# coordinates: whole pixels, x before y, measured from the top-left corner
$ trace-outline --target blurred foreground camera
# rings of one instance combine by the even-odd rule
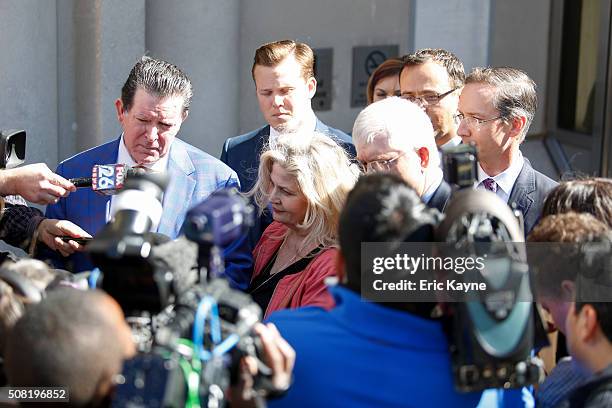
[[[208,198],[188,211],[183,227],[185,235],[188,239],[199,245],[198,264],[201,270],[205,270],[207,279],[223,276],[224,263],[220,261],[221,248],[225,247],[243,235],[247,233],[247,228],[253,225],[254,217],[253,207],[249,205],[236,189],[226,189],[213,192]]]
[[[261,318],[261,309],[248,295],[230,288],[228,282],[214,276],[221,276],[223,263],[222,248],[243,234],[245,223],[252,213],[244,198],[233,191],[218,191],[188,212],[184,228],[187,236],[172,241],[159,234],[152,233],[161,215],[161,198],[166,181],[154,174],[141,174],[128,179],[126,187],[117,197],[117,210],[113,220],[97,235],[88,248],[94,263],[101,271],[102,288],[117,300],[124,311],[140,353],[133,360],[126,361],[113,406],[147,407],[224,406],[226,388],[236,380],[240,358],[247,356],[258,357],[261,346],[251,329]],[[261,375],[256,379],[255,388],[263,394],[266,390],[274,391],[267,377],[271,370],[260,362]]]
[[[25,159],[26,145],[26,132],[23,130],[5,130],[0,132],[0,169],[8,169],[16,167],[24,163]]]
[[[517,221],[509,207],[493,193],[487,191],[461,190],[454,194],[446,209],[446,217],[438,227],[437,234],[440,241],[453,244],[443,256],[466,256],[483,259],[484,269],[475,268],[462,274],[453,274],[452,278],[463,283],[484,282],[487,289],[481,292],[460,292],[451,299],[446,299],[446,328],[451,348],[454,378],[457,389],[465,392],[490,388],[512,388],[525,386],[541,381],[543,374],[542,363],[530,355],[536,346],[547,342],[540,317],[534,305],[524,239]]]
[[[445,179],[451,186],[455,186],[460,189],[473,187],[478,178],[478,160],[477,149],[473,143],[471,144],[459,144],[458,146],[442,149],[443,157],[443,172]]]

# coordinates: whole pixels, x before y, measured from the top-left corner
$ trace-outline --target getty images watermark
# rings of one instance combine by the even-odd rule
[[[361,279],[362,297],[366,300],[381,302],[456,302],[490,300],[509,302],[523,301],[528,302],[534,301],[539,292],[545,292],[567,281],[576,280],[579,275],[584,279],[589,279],[598,289],[591,292],[604,295],[593,295],[593,301],[612,301],[612,279],[607,278],[612,268],[612,256],[610,251],[597,250],[603,256],[593,257],[593,248],[585,248],[580,244],[495,242],[491,243],[450,244],[442,243],[363,243],[361,255]],[[588,260],[597,258],[597,262]]]

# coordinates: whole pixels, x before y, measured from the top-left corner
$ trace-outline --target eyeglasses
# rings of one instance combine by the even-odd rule
[[[417,104],[424,107],[437,104],[442,99],[456,90],[458,88],[454,88],[442,94],[432,94],[424,95],[419,97],[406,94],[402,94],[401,97],[409,101]]]
[[[360,171],[365,174],[378,172],[385,171],[389,171],[394,168],[397,164],[397,160],[402,157],[405,156],[406,152],[403,152],[396,157],[388,160],[377,160],[365,163],[366,162],[356,161],[355,162],[359,167]]]
[[[467,115],[461,113],[457,113],[459,114],[454,115],[455,123],[459,124],[463,121],[465,121],[466,125],[471,127],[474,126],[478,127],[486,123],[500,119],[505,118],[501,115],[496,117],[488,119],[480,119],[473,116]]]

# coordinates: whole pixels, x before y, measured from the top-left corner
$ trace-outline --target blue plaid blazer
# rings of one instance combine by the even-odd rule
[[[157,231],[173,239],[177,238],[180,233],[187,211],[206,198],[217,189],[233,187],[239,188],[238,177],[234,171],[214,157],[176,138],[169,151],[168,172],[170,183],[164,194],[162,217]],[[78,225],[94,237],[106,223],[106,209],[111,197],[98,194],[87,188],[81,188],[67,197],[60,199],[58,203],[47,207],[46,218],[65,219]],[[56,172],[66,178],[71,178],[89,176],[94,165],[116,163],[120,138],[78,154],[60,163]],[[233,287],[246,287],[250,279],[251,255],[245,238],[229,246],[224,252],[226,259],[226,271]],[[82,254],[76,254],[67,259],[73,263],[75,272],[91,269],[92,263]],[[67,264],[56,255],[52,259],[56,266],[65,268]]]

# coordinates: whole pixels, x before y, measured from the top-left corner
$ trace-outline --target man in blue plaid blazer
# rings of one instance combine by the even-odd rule
[[[157,231],[173,239],[179,235],[188,210],[206,198],[217,189],[232,187],[240,188],[237,174],[217,159],[175,137],[187,116],[192,90],[190,80],[174,65],[148,57],[142,57],[132,70],[122,90],[122,96],[115,102],[117,113],[123,132],[119,138],[76,155],[60,163],[56,172],[66,178],[82,177],[90,174],[95,164],[124,163],[129,166],[145,166],[154,171],[168,173],[170,182],[163,196],[163,212]],[[66,219],[75,223],[94,236],[110,219],[114,211],[114,197],[99,195],[90,189],[80,189],[70,195],[47,207],[46,216],[51,218]],[[246,288],[250,279],[251,256],[247,246],[246,237],[233,243],[225,250],[226,274],[233,287]],[[92,265],[83,254],[75,254],[71,259],[74,272],[90,269]],[[55,259],[57,267],[66,267],[66,263],[58,265]]]

